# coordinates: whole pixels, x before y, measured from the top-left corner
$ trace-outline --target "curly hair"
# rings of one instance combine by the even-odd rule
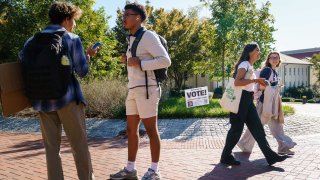
[[[80,18],[82,14],[82,10],[77,6],[74,5],[70,3],[64,2],[56,2],[52,4],[49,10],[49,14],[50,23],[55,24],[60,24],[66,19],[74,18],[76,20]]]
[[[144,22],[146,20],[147,16],[146,10],[144,6],[135,2],[133,3],[125,4],[127,5],[123,8],[126,10],[130,9],[134,11],[140,15],[141,17],[142,22]]]

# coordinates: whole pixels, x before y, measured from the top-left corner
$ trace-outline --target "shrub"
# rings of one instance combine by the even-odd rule
[[[283,99],[282,97],[282,102],[295,102],[295,98],[285,97]]]
[[[291,115],[295,113],[295,111],[293,107],[284,105],[283,107],[283,111],[285,116]]]
[[[223,94],[223,90],[222,86],[220,86],[214,89],[214,94],[221,95]]]
[[[181,89],[174,88],[172,89],[171,89],[169,94],[171,94],[168,96],[172,97],[176,97],[179,98],[184,96],[184,91],[179,90]]]
[[[302,99],[295,99],[294,102],[302,102]]]
[[[127,89],[126,82],[121,79],[116,79],[114,80],[95,80],[87,82],[81,82],[81,84],[85,98],[88,104],[86,110],[87,116],[90,117],[116,118],[125,117],[125,101],[127,93]]]
[[[312,89],[304,86],[299,86],[297,87],[292,87],[288,88],[285,92],[286,95],[294,98],[302,98],[302,96],[306,96],[308,100],[309,99],[310,99],[314,97],[315,93],[316,92]]]
[[[316,103],[316,100],[312,99],[311,99],[306,102],[308,103]]]

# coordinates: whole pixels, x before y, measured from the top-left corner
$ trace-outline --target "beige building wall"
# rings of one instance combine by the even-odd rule
[[[285,85],[285,88],[295,87],[303,85],[304,86],[309,86],[310,84],[310,65],[298,64],[286,64],[284,63],[280,65],[280,66],[277,70],[281,83],[281,84]]]

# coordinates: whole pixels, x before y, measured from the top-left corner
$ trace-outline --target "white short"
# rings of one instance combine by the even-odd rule
[[[128,95],[126,101],[126,115],[139,115],[141,119],[143,119],[153,117],[158,115],[158,108],[160,97],[160,87],[156,86],[150,86],[148,87],[149,99],[147,99],[146,87],[138,87],[131,89],[129,89]]]

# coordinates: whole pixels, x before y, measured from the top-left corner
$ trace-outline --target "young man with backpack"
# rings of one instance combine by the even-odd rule
[[[151,157],[152,161],[150,167],[144,175],[142,179],[147,180],[151,179],[156,180],[160,179],[159,167],[160,149],[160,138],[157,126],[157,120],[158,106],[160,98],[160,90],[159,81],[164,78],[166,70],[171,64],[170,58],[163,44],[163,40],[157,34],[142,27],[142,23],[146,20],[146,12],[145,7],[137,3],[126,4],[123,19],[124,28],[128,30],[131,34],[128,38],[128,47],[125,55],[122,56],[123,62],[127,64],[128,78],[129,79],[128,86],[129,90],[126,102],[127,128],[128,138],[128,159],[127,166],[115,174],[110,174],[110,179],[116,180],[127,179],[138,179],[135,161],[139,144],[139,132],[138,132],[140,120],[142,120],[150,140]]]
[[[79,19],[82,13],[81,8],[65,2],[54,2],[49,9],[49,14],[50,24],[43,30],[35,35],[26,42],[21,54],[24,80],[27,96],[30,100],[34,109],[39,112],[41,129],[46,153],[48,180],[64,180],[60,151],[62,125],[70,143],[76,166],[79,179],[84,180],[90,180],[94,178],[90,155],[88,147],[85,120],[84,106],[85,102],[79,83],[75,77],[74,72],[80,77],[84,77],[88,72],[88,62],[92,56],[96,55],[97,49],[88,48],[85,55],[83,51],[82,43],[79,37],[75,34],[71,33],[76,25],[75,20]]]

